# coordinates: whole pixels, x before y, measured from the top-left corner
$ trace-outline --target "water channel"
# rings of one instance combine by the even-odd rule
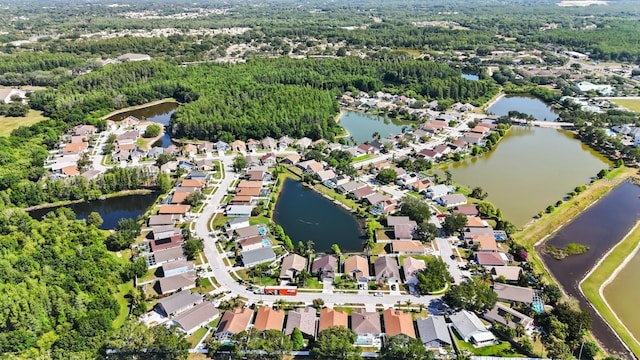
[[[365,237],[359,222],[351,213],[332,202],[313,190],[306,188],[299,182],[288,178],[284,183],[275,208],[273,218],[276,224],[281,225],[296,247],[299,241],[306,243],[309,239],[315,243],[314,249],[318,252],[329,252],[332,244],[337,244],[343,252],[354,251],[361,251]]]
[[[141,120],[153,122],[161,124],[166,127],[164,136],[160,139],[162,143],[162,147],[166,148],[172,144],[171,140],[170,131],[168,131],[169,120],[179,105],[177,102],[164,102],[158,104],[134,110],[126,111],[109,117],[108,120],[117,121],[123,120],[129,116],[133,116]]]
[[[394,135],[401,134],[403,129],[411,130],[413,122],[387,118],[382,116],[346,110],[343,110],[340,119],[340,125],[344,127],[349,133],[349,138],[353,137],[355,141],[359,144],[366,141],[371,141],[375,132],[379,133],[382,137],[386,137],[390,135]]]
[[[64,206],[71,209],[76,215],[76,219],[87,219],[91,212],[95,212],[99,213],[103,220],[103,224],[99,227],[106,230],[115,228],[119,220],[125,218],[130,218],[135,219],[144,214],[157,198],[157,194],[149,194],[145,195],[133,195],[122,197],[114,197],[101,200],[96,200],[88,202],[76,203]],[[41,219],[48,213],[55,210],[57,208],[46,208],[29,211],[29,215],[35,219]]]
[[[572,242],[583,244],[589,246],[589,250],[585,254],[570,256],[560,260],[556,260],[546,254],[542,257],[547,267],[569,295],[578,299],[583,309],[587,309],[591,313],[592,323],[592,330],[597,339],[610,351],[630,357],[624,346],[605,322],[588,303],[578,289],[578,283],[602,256],[623,238],[640,217],[640,187],[630,182],[625,182],[613,190],[603,198],[563,228],[550,239],[547,244],[559,247],[563,247]],[[625,308],[633,310],[633,314],[628,320],[638,325],[637,303],[638,297],[631,296],[628,291],[637,287],[632,279],[625,289],[619,292],[615,298],[623,302]]]
[[[513,126],[493,151],[477,157],[458,162],[448,167],[455,182],[471,187],[479,186],[489,194],[488,199],[498,207],[507,219],[519,227],[523,226],[534,216],[548,206],[560,200],[577,186],[586,183],[602,169],[610,166],[610,161],[575,138],[570,132],[545,128]],[[542,101],[526,97],[503,97],[488,110],[501,109],[496,115],[505,115],[511,110],[528,111],[537,118],[543,118],[550,110]]]

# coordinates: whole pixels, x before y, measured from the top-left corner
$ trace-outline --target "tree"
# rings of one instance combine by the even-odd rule
[[[453,235],[458,232],[462,232],[462,230],[466,227],[467,223],[467,218],[465,214],[459,213],[447,214],[444,220],[443,228],[448,235]]]
[[[158,326],[147,329],[145,325],[135,321],[131,321],[126,323],[108,340],[104,347],[112,352],[108,357],[115,359],[149,359],[149,353],[155,359],[165,360],[180,359],[187,359],[189,352],[190,345],[183,333],[174,326],[168,328],[164,326]]]
[[[198,254],[204,250],[204,244],[202,240],[193,238],[186,241],[185,241],[183,246],[188,259],[192,260],[195,259]]]
[[[197,206],[200,202],[204,200],[206,197],[201,191],[197,190],[196,191],[189,193],[183,202],[185,204],[187,204],[193,207]]]
[[[472,197],[480,200],[484,200],[488,195],[481,187],[474,187],[470,195]]]
[[[430,242],[440,235],[440,229],[434,224],[427,220],[426,220],[418,225],[418,230],[421,240],[426,242]]]
[[[340,256],[342,253],[340,248],[337,244],[333,244],[332,243],[331,248],[332,253],[338,256]]]
[[[360,349],[353,345],[357,337],[355,333],[352,330],[342,326],[336,326],[320,331],[316,340],[313,344],[310,354],[312,358],[317,359],[355,360],[360,358]]]
[[[587,359],[591,360],[595,359],[599,352],[599,345],[592,341],[585,341],[582,347],[582,355],[584,355]]]
[[[172,154],[166,153],[165,153],[158,155],[158,157],[156,159],[156,166],[160,167],[161,166],[171,161],[175,161],[176,160],[176,156]]]
[[[457,309],[461,308],[466,310],[480,312],[493,308],[497,300],[497,295],[486,282],[478,280],[466,279],[460,284],[452,286],[445,294],[443,298],[444,302],[451,307]]]
[[[386,339],[386,340],[380,352],[380,358],[384,360],[409,359],[428,359],[433,359],[432,353],[427,351],[420,340],[411,338],[403,334],[401,334]]]
[[[320,298],[315,298],[317,299],[313,299],[312,304],[316,309],[319,309],[323,307],[324,305],[324,300]]]
[[[156,137],[160,135],[162,131],[162,129],[161,125],[157,124],[150,124],[146,129],[142,136],[145,138],[152,138]]]
[[[278,360],[283,359],[284,355],[292,350],[292,342],[290,337],[283,334],[282,331],[272,330],[260,331],[254,327],[233,336],[239,353],[237,354],[240,358],[251,359],[261,359]]]
[[[416,221],[416,223],[420,224],[427,220],[431,217],[431,211],[428,204],[426,202],[409,195],[402,197],[399,214],[401,215],[408,216],[412,220]]]
[[[97,227],[99,228],[103,223],[103,219],[98,212],[91,212],[88,217],[87,220],[87,224],[93,226]]]
[[[376,178],[381,184],[385,185],[394,182],[397,176],[397,172],[393,169],[384,169],[380,170],[376,177]]]
[[[304,348],[304,340],[303,335],[301,331],[298,327],[295,327],[291,333],[292,347],[294,351],[298,351]]]
[[[172,189],[172,183],[169,177],[166,173],[160,173],[157,179],[157,183],[158,189],[161,194],[165,194],[170,190]]]
[[[428,294],[443,289],[451,277],[446,265],[442,259],[438,257],[430,257],[425,260],[425,269],[419,271],[417,275],[418,285],[418,289],[421,294]]]
[[[239,172],[244,169],[245,169],[246,165],[246,161],[245,157],[240,154],[239,154],[234,158],[233,163],[233,167],[235,172]]]
[[[445,176],[445,184],[447,185],[451,185],[452,183],[452,175],[450,171],[447,170],[444,172]]]
[[[552,306],[554,306],[563,298],[563,294],[559,287],[554,284],[545,284],[543,287],[542,295],[546,303]]]

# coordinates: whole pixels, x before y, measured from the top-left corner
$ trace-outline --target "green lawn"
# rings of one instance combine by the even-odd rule
[[[268,225],[271,221],[271,219],[265,216],[261,215],[259,216],[254,216],[249,218],[250,225]]]
[[[116,329],[121,327],[127,319],[129,314],[129,305],[128,301],[125,297],[133,287],[133,281],[128,282],[118,286],[118,292],[116,295],[116,299],[120,308],[119,313],[112,325]]]
[[[203,327],[199,329],[191,335],[192,336],[187,337],[187,341],[191,344],[191,348],[195,348],[195,347],[198,343],[205,335],[207,331],[207,329]]]
[[[334,200],[339,202],[347,206],[352,209],[357,210],[361,207],[356,201],[336,192],[335,190],[327,188],[326,186],[319,184],[314,186],[314,189],[319,192],[328,196]]]
[[[8,117],[0,116],[0,136],[9,136],[12,131],[22,126],[30,126],[38,122],[47,118],[43,116],[41,111],[30,110],[25,117]]]
[[[351,162],[354,163],[364,161],[369,159],[373,157],[373,155],[369,154],[366,154],[353,158]]]
[[[316,278],[308,278],[307,281],[306,288],[313,289],[321,289],[323,288],[323,284]]]
[[[634,111],[640,113],[640,100],[634,99],[617,99],[612,101],[619,106],[622,106],[632,111]]]
[[[249,282],[253,283],[257,285],[268,286],[273,286],[279,284],[279,279],[266,276],[262,276],[261,278],[257,276],[254,278],[249,275],[249,269],[242,269],[237,271],[237,275],[242,279]]]
[[[496,345],[488,346],[477,348],[469,343],[464,341],[453,331],[454,336],[454,340],[461,351],[468,351],[472,353],[476,356],[494,356],[517,357],[526,357],[525,355],[519,354],[515,348],[513,348],[509,342],[503,341]]]

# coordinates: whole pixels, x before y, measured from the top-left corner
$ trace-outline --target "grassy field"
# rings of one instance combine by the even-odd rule
[[[456,341],[458,348],[464,352],[465,350],[470,352],[477,356],[497,356],[520,357],[527,357],[519,353],[510,343],[506,341],[502,341],[496,345],[486,346],[478,348],[475,347],[469,343],[462,340],[454,330],[454,341]]]
[[[47,118],[43,116],[41,111],[29,110],[28,114],[24,117],[8,117],[0,116],[0,136],[9,136],[12,131],[17,128],[21,126],[29,126]]]
[[[617,99],[612,101],[618,105],[626,108],[632,111],[634,111],[640,113],[640,100],[638,99]]]
[[[129,314],[129,305],[128,301],[125,297],[133,287],[133,281],[128,282],[118,286],[118,292],[116,295],[116,299],[119,305],[120,309],[119,314],[113,322],[113,327],[117,329],[123,325],[127,319]]]
[[[193,333],[191,336],[187,337],[187,340],[191,345],[192,350],[205,335],[207,331],[207,329],[203,327]]]
[[[627,256],[633,252],[640,242],[640,226],[636,226],[632,232],[621,242],[615,247],[612,251],[593,271],[580,285],[582,291],[587,298],[627,345],[635,355],[640,357],[640,345],[619,321],[600,295],[600,288]]]

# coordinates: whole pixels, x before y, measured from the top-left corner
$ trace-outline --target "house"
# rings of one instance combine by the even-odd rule
[[[419,241],[415,240],[395,240],[390,242],[391,244],[391,252],[395,254],[412,254],[419,255],[426,254],[427,250],[423,244]]]
[[[394,227],[398,225],[409,225],[413,227],[413,228],[417,227],[417,223],[409,218],[408,216],[390,216],[388,217],[387,218],[387,226],[390,227]]]
[[[518,302],[526,304],[530,304],[533,303],[535,296],[535,290],[530,288],[523,287],[500,283],[496,282],[493,286],[494,291],[498,297],[498,301],[509,302]]]
[[[509,262],[500,255],[502,253],[494,252],[475,252],[475,258],[478,264],[484,266],[504,266]]]
[[[416,338],[415,331],[411,314],[403,312],[402,311],[390,308],[387,308],[383,313],[383,318],[386,336],[391,337],[402,334],[411,338]]]
[[[439,198],[448,194],[454,190],[451,186],[443,184],[438,184],[440,185],[435,185],[428,188],[427,191],[427,197],[435,200]]]
[[[184,215],[190,210],[190,206],[188,205],[164,205],[160,207],[158,214],[161,215]]]
[[[231,151],[232,149],[232,148],[228,143],[221,141],[217,141],[219,142],[214,143],[215,149],[219,152],[223,152]]]
[[[494,230],[490,227],[467,227],[466,229],[465,227],[464,235],[463,233],[465,239],[471,238],[475,236],[484,235],[494,235]]]
[[[324,165],[314,160],[306,160],[308,161],[300,162],[296,165],[305,171],[305,173],[312,174],[314,174],[324,169]]]
[[[355,181],[351,181],[345,184],[339,185],[336,187],[336,191],[341,194],[346,194],[367,186],[366,184],[361,182]]]
[[[120,127],[123,128],[128,128],[136,126],[140,121],[140,119],[139,119],[132,115],[128,116],[120,122]]]
[[[434,160],[434,161],[442,157],[442,154],[439,153],[432,149],[423,149],[417,153],[417,157],[422,157],[429,160]]]
[[[251,152],[255,152],[260,144],[260,142],[256,140],[252,139],[248,139],[246,143],[247,147],[247,149]]]
[[[337,271],[337,259],[333,256],[329,255],[325,255],[325,256],[317,258],[313,261],[311,269],[312,273],[316,274],[324,281],[328,281],[332,282],[335,276],[335,272]]]
[[[261,248],[265,245],[265,241],[262,236],[257,235],[259,236],[255,236],[244,238],[243,239],[238,241],[238,245],[242,250],[243,251],[249,251],[256,250]]]
[[[182,150],[182,155],[188,157],[194,157],[197,155],[198,151],[197,145],[189,143],[185,145],[184,146]]]
[[[416,320],[416,324],[421,342],[428,350],[436,350],[452,346],[452,341],[444,316],[434,316],[436,315],[425,318],[420,318]]]
[[[179,216],[169,215],[151,215],[150,217],[149,215],[148,223],[147,221],[148,226],[169,225],[173,225],[178,218],[179,220]]]
[[[364,309],[360,308],[351,313],[351,329],[357,334],[357,341],[356,345],[361,346],[371,346],[379,348],[382,344],[382,339],[383,335],[379,312],[375,311],[369,312]]]
[[[334,171],[330,169],[328,170],[324,170],[316,172],[315,175],[316,179],[322,182],[328,181],[329,180],[335,178],[336,175]]]
[[[447,145],[453,150],[451,151],[456,152],[463,151],[467,149],[468,149],[468,144],[466,141],[459,139],[457,139]]]
[[[184,179],[180,181],[180,187],[187,187],[202,188],[206,185],[206,181],[199,179]]]
[[[437,202],[441,205],[447,207],[453,207],[466,204],[467,200],[465,196],[461,194],[451,194],[449,195],[445,195],[437,199]]]
[[[194,271],[194,264],[191,262],[182,260],[174,261],[161,265],[163,277],[169,277],[182,274],[189,272]]]
[[[213,150],[214,148],[214,144],[208,141],[204,141],[197,144],[197,151],[204,153],[210,154]]]
[[[290,254],[282,259],[282,264],[279,279],[285,279],[290,281],[294,281],[296,276],[301,272],[306,269],[306,258],[297,254]]]
[[[493,280],[496,281],[500,279],[504,279],[505,281],[510,283],[514,283],[518,281],[522,270],[519,266],[497,266],[489,268],[489,272],[491,275]]]
[[[476,251],[485,252],[496,252],[499,250],[495,238],[492,233],[491,235],[487,234],[482,234],[480,235],[476,235],[464,238],[468,245],[476,249]]]
[[[160,147],[152,147],[152,148],[148,150],[146,156],[151,159],[156,159],[161,155],[164,153],[164,149]]]
[[[394,239],[397,240],[413,240],[415,234],[416,228],[417,227],[412,225],[406,224],[400,224],[398,225],[394,225],[393,227]]]
[[[197,170],[202,171],[213,171],[215,168],[212,160],[210,159],[196,159],[194,163]]]
[[[261,142],[261,144],[262,148],[266,150],[274,151],[277,149],[277,145],[276,140],[270,137],[265,137]]]
[[[377,214],[386,215],[393,213],[397,210],[398,206],[398,201],[394,199],[390,198],[386,198],[386,199],[382,201],[377,203],[374,207],[374,210]]]
[[[189,309],[203,301],[202,295],[198,294],[194,294],[189,291],[181,291],[176,293],[165,298],[159,300],[155,306],[157,311],[163,315],[168,316],[172,316],[179,313]]]
[[[166,263],[174,261],[186,260],[186,256],[182,247],[182,246],[159,250],[152,253],[148,255],[149,263],[149,268],[156,268]]]
[[[91,180],[97,177],[100,173],[100,171],[98,170],[92,169],[82,173],[81,176],[87,180]]]
[[[62,154],[66,156],[67,155],[75,155],[80,154],[82,153],[88,149],[88,143],[86,142],[81,142],[79,143],[69,143],[65,145],[62,149]]]
[[[78,166],[72,165],[68,166],[67,166],[61,169],[61,174],[62,174],[68,177],[72,176],[76,176],[80,175],[80,172],[77,167]]]
[[[294,141],[290,138],[288,136],[284,135],[278,141],[278,146],[280,150],[285,150],[292,145]]]
[[[116,145],[134,144],[136,140],[140,137],[139,131],[135,130],[130,130],[132,131],[128,131],[116,137]]]
[[[375,192],[375,193],[365,198],[365,202],[370,205],[375,207],[378,204],[384,201],[392,199],[393,198],[389,195],[384,194],[377,192]]]
[[[268,153],[264,155],[263,155],[260,160],[261,164],[267,166],[275,166],[277,161],[276,155],[273,153]]]
[[[187,290],[195,287],[196,283],[196,273],[193,271],[182,274],[168,277],[161,278],[156,282],[157,288],[162,295],[172,293],[176,291],[183,290]]]
[[[422,178],[424,179],[419,179],[408,185],[407,188],[408,188],[415,191],[419,193],[423,193],[427,191],[427,189],[433,186],[434,184],[432,180],[428,178]]]
[[[170,161],[166,163],[162,165],[161,164],[160,171],[163,173],[169,173],[174,172],[178,169],[179,165],[179,162],[177,161]]]
[[[254,324],[254,328],[260,331],[273,330],[282,331],[285,316],[285,312],[282,310],[275,310],[268,306],[263,306],[258,309],[255,320]]]
[[[353,255],[344,260],[344,273],[352,276],[359,282],[367,283],[369,279],[369,263],[367,259],[361,256],[357,255]]]
[[[358,189],[352,192],[351,191],[351,195],[355,200],[359,200],[364,199],[376,193],[374,189],[368,185],[366,186]]]
[[[232,336],[241,332],[247,329],[253,317],[253,310],[246,308],[235,308],[232,310],[225,312],[220,321],[214,335],[217,340],[223,343],[231,341]]]
[[[301,157],[300,155],[296,154],[289,154],[282,158],[281,162],[288,165],[294,165],[298,163],[300,161]]]
[[[165,236],[161,238],[154,238],[148,242],[150,248],[152,252],[157,252],[163,250],[174,248],[181,247],[183,243],[183,238],[181,233],[177,233],[169,236]]]
[[[129,61],[149,61],[151,60],[151,56],[147,54],[135,53],[126,53],[117,57],[117,60],[122,62]]]
[[[219,312],[210,301],[205,301],[186,311],[175,316],[173,320],[178,326],[179,329],[186,333],[186,335],[190,335],[202,327],[219,317]]]
[[[469,144],[475,145],[482,144],[484,136],[482,134],[473,132],[466,132],[463,136],[462,140]]]
[[[582,92],[589,92],[593,91],[599,93],[600,95],[607,96],[613,94],[614,88],[610,85],[597,85],[587,81],[583,81],[575,84],[575,90]]]
[[[492,309],[484,313],[483,317],[492,323],[498,323],[515,329],[518,323],[524,327],[525,331],[531,331],[534,325],[534,320],[530,317],[500,303],[496,303]]]
[[[485,137],[492,131],[489,128],[481,125],[476,125],[475,127],[469,130],[470,132],[475,133],[481,134],[484,138]]]
[[[367,144],[361,144],[356,147],[356,151],[361,154],[364,155],[366,154],[373,155],[379,154],[379,149]]]
[[[234,234],[236,238],[236,240],[240,240],[246,238],[263,235],[261,232],[261,228],[257,225],[253,225],[253,226],[238,228],[234,231]]]
[[[450,318],[453,327],[458,334],[464,341],[469,342],[476,346],[481,346],[492,345],[496,340],[494,336],[475,314],[466,310],[461,311],[451,315]]]
[[[458,205],[460,206],[455,206],[453,209],[453,213],[461,213],[469,217],[473,216],[477,216],[479,215],[479,211],[476,205]]]
[[[397,262],[395,257],[387,256],[380,256],[374,261],[375,278],[377,282],[399,283],[400,279],[400,274]]]
[[[251,216],[251,213],[253,209],[253,205],[231,205],[233,206],[228,206],[225,210],[225,215],[231,217],[247,217]]]
[[[417,282],[417,273],[422,270],[426,268],[424,260],[416,259],[412,257],[408,257],[403,260],[403,271],[405,278],[405,283],[416,284]]]
[[[276,257],[275,253],[272,246],[265,246],[254,250],[242,251],[241,254],[243,261],[244,267],[252,267],[258,264],[267,262],[271,262],[275,261]]]
[[[246,166],[249,167],[260,165],[260,158],[256,156],[252,155],[247,155],[245,158]]]
[[[318,332],[320,332],[331,327],[340,326],[348,328],[348,314],[344,312],[338,311],[328,308],[323,308],[320,312],[320,317],[319,321]]]
[[[153,236],[153,240],[160,240],[170,238],[177,235],[181,235],[181,231],[173,225],[165,225],[161,226],[155,226],[151,227],[151,235]]]
[[[296,327],[302,332],[303,336],[308,337],[306,338],[314,339],[316,335],[316,326],[317,318],[315,309],[311,307],[306,307],[304,308],[298,308],[292,311],[289,311],[287,315],[287,320],[284,332],[286,336],[291,334]]]
[[[97,133],[97,127],[92,125],[88,125],[84,124],[84,125],[77,126],[74,131],[74,135],[76,136],[80,136],[86,138],[96,133]]]
[[[298,148],[302,149],[306,149],[307,148],[311,145],[312,141],[312,140],[306,137],[304,137],[302,138],[297,140],[296,144]]]
[[[240,217],[238,218],[233,218],[227,221],[226,225],[225,223],[225,228],[227,232],[230,232],[241,228],[245,228],[250,226],[249,219],[248,217]]]

